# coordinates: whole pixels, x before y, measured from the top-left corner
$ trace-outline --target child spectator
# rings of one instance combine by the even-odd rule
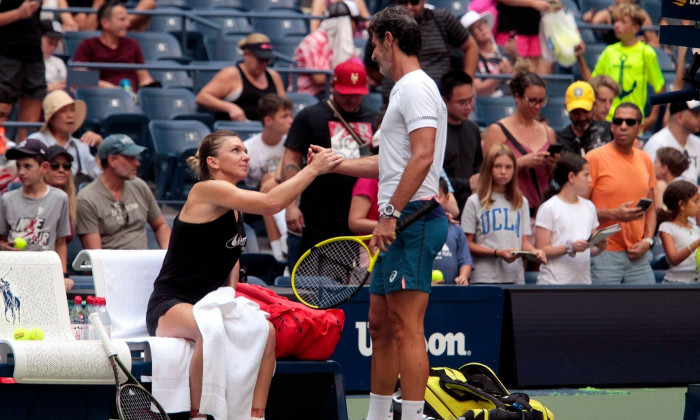
[[[664,79],[654,49],[648,45],[636,39],[636,35],[644,21],[644,12],[639,6],[632,4],[618,5],[615,23],[615,34],[620,42],[608,46],[602,53],[591,75],[593,77],[604,74],[611,76],[620,86],[620,93],[614,100],[607,118],[608,122],[613,118],[613,111],[621,102],[632,102],[643,110],[647,100],[647,85],[650,83],[655,93],[661,92],[664,85]],[[643,125],[644,130],[651,128],[656,120],[658,113],[658,105],[655,105]],[[582,68],[582,74],[585,80],[588,80],[588,68]]]
[[[528,202],[518,187],[516,158],[514,152],[505,144],[496,144],[488,150],[480,175],[478,193],[471,195],[467,201],[462,216],[461,224],[466,236],[474,262],[474,271],[469,282],[473,284],[486,283],[524,283],[524,265],[513,252],[522,250],[534,253],[540,262],[546,262],[546,254],[532,245],[527,236],[531,234],[530,218]]]
[[[441,250],[437,255],[433,263],[433,270],[439,270],[443,273],[444,284],[450,284],[467,285],[469,277],[472,271],[473,262],[469,251],[469,247],[464,234],[460,226],[455,223],[449,223],[448,228],[447,239]],[[447,182],[444,178],[440,178],[439,183],[439,201],[444,208],[448,205],[449,197],[449,187]]]
[[[70,230],[68,198],[65,192],[47,185],[44,180],[44,175],[50,165],[47,161],[48,149],[40,140],[28,139],[16,148],[8,151],[6,157],[11,160],[17,160],[17,169],[22,188],[7,192],[1,197],[0,212],[0,249],[6,251],[19,249],[15,247],[15,238],[23,238],[26,242],[26,249],[32,251],[54,250],[60,258],[64,274],[66,290],[72,289],[73,281],[67,277],[67,255],[66,238],[71,234]]]
[[[663,195],[667,187],[671,182],[682,179],[681,176],[688,168],[690,163],[688,157],[678,150],[671,147],[662,147],[657,150],[655,159],[653,163],[654,165],[655,176],[657,180],[657,186],[655,189],[655,202],[660,206],[663,202]]]
[[[598,75],[600,76],[592,77],[589,81],[590,85],[594,88],[595,94],[595,98],[593,119],[599,121],[606,121],[608,115],[612,107],[613,102],[620,92],[620,86],[613,78],[607,75]]]
[[[590,180],[589,165],[580,154],[565,152],[559,158],[555,166],[552,185],[545,194],[545,198],[551,197],[540,206],[536,221],[536,237],[535,246],[545,252],[549,263],[541,265],[536,284],[591,284],[590,269],[590,257],[599,253],[607,247],[607,241],[603,240],[589,250],[588,238],[599,224],[595,207],[591,201],[581,197],[588,192]]]
[[[61,25],[58,21],[46,20],[41,20],[41,27],[42,35],[41,42],[41,46],[45,68],[45,72],[47,92],[66,89],[67,69],[65,62],[54,55],[64,35],[63,29]]]
[[[700,228],[696,225],[690,223],[689,219],[694,218],[700,208],[698,202],[699,198],[697,187],[689,182],[680,180],[672,183],[666,188],[663,197],[664,209],[659,212],[658,220],[662,222],[659,227],[659,233],[667,259],[672,267],[667,270],[663,283],[697,283],[699,278],[696,260],[697,249],[700,244]]]

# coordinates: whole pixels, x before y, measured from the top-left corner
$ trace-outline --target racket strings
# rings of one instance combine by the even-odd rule
[[[147,391],[135,385],[130,385],[126,384],[120,389],[118,401],[118,405],[125,420],[163,420],[168,419],[167,414],[163,412],[154,404],[152,398]]]
[[[306,302],[319,307],[330,307],[345,300],[352,295],[363,282],[368,274],[370,257],[364,245],[353,240],[341,240],[332,242],[313,248],[309,253],[299,264],[295,273],[295,284],[297,289],[303,290],[303,297]]]

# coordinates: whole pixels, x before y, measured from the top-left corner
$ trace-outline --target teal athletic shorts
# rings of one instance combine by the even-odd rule
[[[443,207],[439,206],[401,231],[386,252],[380,254],[373,269],[369,293],[383,295],[402,290],[417,290],[430,293],[431,289],[433,260],[441,249],[446,240],[448,227],[447,219]],[[402,218],[412,213],[425,203],[421,200],[409,202],[402,211]]]

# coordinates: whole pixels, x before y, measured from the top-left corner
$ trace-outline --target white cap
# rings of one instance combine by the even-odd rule
[[[481,14],[473,10],[469,10],[466,14],[461,17],[460,21],[464,27],[468,29],[475,23],[483,19],[485,19],[489,29],[492,29],[495,21],[494,17],[492,13],[488,11],[483,12]]]

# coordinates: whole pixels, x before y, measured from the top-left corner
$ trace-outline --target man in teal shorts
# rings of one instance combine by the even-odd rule
[[[428,200],[438,196],[439,179],[443,162],[447,129],[447,111],[435,82],[421,70],[417,57],[421,47],[421,34],[419,26],[404,6],[394,6],[377,13],[370,25],[372,59],[378,63],[381,73],[396,80],[381,128],[380,155],[343,161],[334,171],[357,177],[379,178],[378,205],[381,213],[369,245],[373,252],[382,252],[374,268],[370,292],[369,327],[373,347],[370,404],[366,420],[386,420],[389,415],[396,378],[400,373],[402,380],[402,420],[422,420],[424,394],[429,371],[423,324],[430,291],[432,263],[447,237],[447,219],[441,207],[427,214],[396,235],[397,220],[413,212]]]

